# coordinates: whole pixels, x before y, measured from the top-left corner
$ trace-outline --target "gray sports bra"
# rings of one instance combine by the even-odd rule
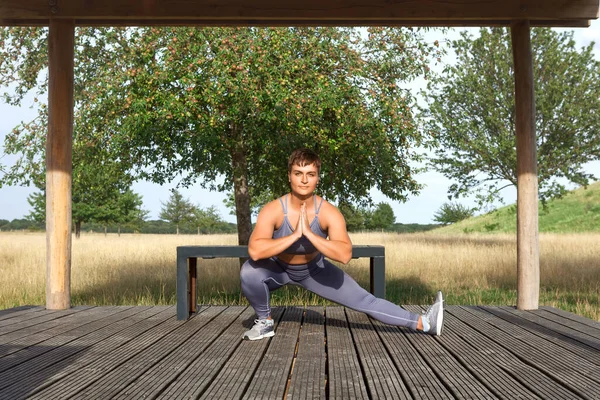
[[[291,235],[294,230],[291,225],[287,216],[287,194],[279,199],[284,212],[284,219],[281,226],[273,232],[273,239],[280,238]],[[283,252],[289,254],[309,254],[317,251],[313,244],[304,236],[302,236],[287,249]],[[315,216],[310,225],[311,230],[320,237],[327,238],[328,234],[326,231],[323,231],[320,225],[318,215],[323,201],[322,197],[318,207],[316,203],[316,196],[313,195],[313,200],[315,207]],[[283,197],[285,197],[285,203],[282,201]]]

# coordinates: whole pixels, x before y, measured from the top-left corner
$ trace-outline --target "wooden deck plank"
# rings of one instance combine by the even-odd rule
[[[347,309],[346,312],[353,340],[356,346],[359,359],[366,381],[368,391],[370,399],[411,399],[412,397],[408,389],[404,383],[401,375],[395,366],[376,330],[366,314]]]
[[[537,310],[532,312],[534,314],[539,317],[552,322],[558,324],[562,325],[571,330],[577,333],[588,335],[586,336],[581,336],[586,338],[587,341],[592,341],[600,346],[600,329],[594,327],[587,324],[582,323],[570,319],[566,319],[553,313],[543,310]],[[590,339],[586,337],[588,336],[594,339]]]
[[[106,327],[73,342],[66,348],[56,348],[42,356],[26,362],[8,371],[7,376],[3,376],[2,381],[11,379],[12,384],[0,390],[0,399],[19,399],[32,395],[53,384],[74,371],[82,369],[127,342],[135,339],[144,332],[172,317],[174,312],[174,307],[157,306],[138,313],[125,319],[111,324]],[[55,357],[54,360],[46,360],[50,357]],[[59,353],[56,357],[51,353]],[[61,355],[65,357],[58,361]],[[55,362],[47,365],[51,361]]]
[[[17,317],[21,315],[32,313],[43,310],[45,310],[45,308],[41,306],[33,306],[27,305],[29,306],[21,306],[13,308],[9,308],[0,310],[0,321]]]
[[[0,336],[0,344],[6,344],[0,351],[0,357],[44,341],[73,330],[79,327],[95,321],[105,316],[131,309],[132,307],[103,307],[99,308],[91,308],[80,313],[69,315],[63,318],[53,320],[43,324],[39,324]]]
[[[353,343],[345,313],[344,307],[327,307],[325,312],[326,314],[326,334],[328,362],[328,397],[331,399],[368,399],[368,392],[358,360],[357,353]]]
[[[597,382],[598,386],[600,390],[600,369],[597,363],[591,362],[566,348],[531,331],[526,328],[530,325],[529,321],[522,319],[498,318],[496,325],[504,332],[526,343],[539,353],[560,361],[565,364],[577,370],[577,374],[582,374]],[[497,314],[487,311],[483,308],[477,308],[469,307],[468,310],[488,318],[489,315],[497,316]]]
[[[524,363],[501,346],[468,325],[453,315],[452,311],[457,307],[449,307],[450,311],[446,313],[445,324],[449,329],[444,333],[441,341],[462,363],[467,368],[497,396],[506,399],[520,398],[525,399],[545,398],[556,399],[562,399],[576,398],[577,396],[538,370]]]
[[[600,365],[600,351],[581,342],[564,335],[560,334],[556,331],[542,325],[535,323],[535,321],[539,321],[538,317],[531,313],[515,312],[517,310],[494,307],[480,307],[484,310],[510,322],[518,325],[532,333],[537,335],[597,365]]]
[[[44,322],[26,317],[22,312],[30,311],[43,319],[52,315],[42,310],[21,309],[12,325],[26,323],[18,330],[26,335],[17,340],[15,330],[3,336],[14,339],[0,345],[0,363],[9,362],[0,373],[0,399],[50,398],[93,399],[197,399],[284,398],[291,399],[325,398],[494,399],[600,399],[600,356],[593,322],[550,309],[524,312],[510,307],[475,307],[447,306],[444,334],[437,337],[383,324],[357,312],[341,307],[274,307],[275,338],[252,342],[240,340],[243,332],[253,325],[254,311],[248,307],[202,306],[199,313],[188,321],[175,321],[175,307],[100,307],[62,316],[58,314]],[[423,307],[405,306],[409,310],[419,312]]]
[[[323,307],[307,307],[305,313],[301,330],[296,358],[292,368],[291,377],[286,398],[295,400],[322,399],[326,398],[325,388],[327,379],[326,372],[325,331],[324,325],[325,320]]]
[[[144,366],[143,361],[138,362],[137,355],[143,353],[145,360],[152,359],[156,352],[160,353],[161,345],[167,346],[171,343],[179,341],[181,336],[186,337],[197,330],[197,327],[211,320],[223,310],[224,306],[208,307],[195,317],[196,321],[186,324],[184,322],[171,319],[115,350],[96,362],[89,365],[84,369],[76,371],[61,380],[59,384],[37,393],[33,398],[43,399],[48,398],[56,398],[60,392],[86,399],[91,397],[102,396],[109,399],[111,396],[104,396],[105,392],[118,385],[121,378],[125,379],[128,372]],[[122,370],[118,375],[113,372],[118,369]],[[124,371],[119,367],[126,366]]]
[[[249,321],[255,314],[251,308],[240,307],[236,307],[237,312],[242,311],[235,321],[229,325],[225,331],[218,335],[216,339],[189,364],[184,368],[175,381],[170,382],[166,388],[155,388],[154,393],[141,392],[148,395],[144,398],[153,398],[157,395],[156,399],[196,399],[208,386],[212,382],[228,360],[241,343],[243,333],[247,328],[243,325],[245,321]]]
[[[248,386],[242,398],[253,400],[261,400],[280,399],[284,397],[286,388],[294,357],[297,345],[304,309],[299,307],[286,307],[282,317],[277,327],[276,333],[258,366],[255,372],[252,380]]]
[[[78,332],[69,332],[62,344],[54,338],[36,344],[26,352],[20,352],[15,355],[19,362],[12,368],[0,373],[0,390],[18,381],[26,373],[30,375],[45,368],[50,367],[78,352],[83,351],[94,343],[130,325],[136,321],[136,314],[144,316],[149,307],[133,307],[118,312],[113,308],[105,308],[113,311],[113,313],[74,330]],[[100,335],[96,332],[104,330]],[[102,315],[98,313],[98,318]]]
[[[264,340],[250,341],[240,340],[238,346],[218,373],[214,380],[209,384],[199,398],[202,399],[222,399],[226,400],[241,399],[246,389],[250,383],[263,354],[264,355],[271,342],[272,338]],[[275,323],[275,331],[277,332],[279,321],[284,311],[284,307],[275,307],[272,311],[272,317]],[[247,320],[243,322],[245,329],[240,332],[240,338],[243,334],[244,330],[251,328],[253,324],[253,320]]]
[[[406,336],[410,343],[444,384],[447,389],[458,399],[494,399],[498,398],[486,385],[481,382],[458,360],[442,345],[444,336],[436,337],[419,333],[406,334]],[[402,306],[410,311],[417,313],[422,312],[422,307],[407,305]]]
[[[515,310],[514,308],[504,307],[500,307],[500,309],[510,312],[522,318],[526,319],[562,335],[568,337],[589,347],[600,350],[600,346],[598,342],[594,337],[573,329],[567,326],[542,317],[535,313],[524,311]]]
[[[114,398],[119,392],[126,391],[128,386],[155,366],[159,366],[154,370],[170,368],[169,362],[174,360],[173,356],[181,358],[185,355],[182,351],[190,350],[185,344],[190,341],[196,344],[201,344],[198,339],[203,340],[207,335],[213,339],[216,333],[223,330],[218,327],[221,321],[215,320],[224,312],[228,313],[225,317],[230,322],[240,313],[234,309],[228,310],[222,306],[215,306],[202,313],[200,317],[194,318],[170,334],[168,338],[163,338],[109,372],[104,375],[77,395],[79,397],[91,400],[95,399]],[[154,380],[159,376],[153,375]]]
[[[454,399],[454,396],[448,391],[440,380],[433,371],[410,343],[405,335],[413,334],[406,328],[399,328],[394,326],[390,326],[374,320],[372,322],[396,367],[403,379],[413,398],[418,399],[436,400],[439,399]]]
[[[119,393],[112,393],[110,398],[132,400],[137,399],[154,398],[164,390],[172,382],[200,355],[210,346],[214,345],[218,339],[239,317],[246,307],[229,307],[208,323],[203,326],[187,340],[168,354],[160,362],[156,362],[141,374],[135,375],[129,372],[128,377],[130,383]]]
[[[112,341],[110,337],[107,342],[113,345],[118,345],[92,349],[100,352],[103,356],[94,359],[94,361],[83,366],[76,370],[71,370],[69,374],[62,376],[59,382],[45,388],[30,397],[42,399],[53,398],[59,395],[71,396],[82,390],[88,385],[92,383],[100,377],[107,371],[111,370],[137,353],[143,350],[180,326],[176,321],[171,310],[167,319],[163,319],[161,314],[158,317],[159,323],[157,324],[150,322],[152,326],[149,330],[143,325],[139,327],[138,335],[131,337],[127,337],[124,343],[118,341]]]
[[[64,310],[42,310],[32,313],[27,313],[13,318],[0,321],[0,335],[2,335],[18,330],[33,326],[38,324],[42,324],[52,320],[60,318],[83,311],[90,308],[89,306],[79,306]]]
[[[52,350],[60,347],[78,338],[78,336],[85,335],[90,328],[89,324],[94,322],[94,318],[101,320],[106,317],[116,314],[123,311],[115,308],[100,308],[96,310],[90,310],[90,313],[86,315],[81,315],[79,320],[75,319],[65,319],[64,329],[38,343],[30,343],[31,336],[27,336],[21,341],[15,342],[2,346],[0,353],[4,354],[0,359],[0,373],[1,373],[17,365],[26,363],[30,359],[36,358]],[[83,326],[88,329],[84,330],[78,329],[82,333],[78,335],[75,330]],[[34,364],[38,365],[40,361],[36,360]],[[95,325],[91,325],[92,329]],[[129,316],[126,313],[125,317]],[[83,324],[79,323],[80,320]]]
[[[600,398],[600,384],[576,372],[576,366],[572,367],[563,363],[561,359],[548,351],[546,347],[536,348],[520,338],[525,337],[529,340],[533,335],[529,334],[523,329],[517,326],[511,326],[511,324],[484,311],[473,307],[462,307],[453,310],[453,314],[460,317],[464,321],[473,327],[477,325],[485,325],[480,331],[520,359],[525,363],[530,365],[543,372],[582,398]],[[508,329],[511,333],[504,332]]]
[[[595,328],[600,329],[600,321],[595,321],[591,319],[559,309],[554,307],[546,306],[540,306],[539,309],[558,315],[566,319],[579,322],[590,326]]]

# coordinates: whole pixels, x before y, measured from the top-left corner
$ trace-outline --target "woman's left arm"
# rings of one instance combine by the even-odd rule
[[[319,220],[321,227],[327,230],[329,239],[322,238],[314,233],[310,228],[306,211],[305,206],[301,207],[301,216],[303,235],[314,245],[317,250],[325,256],[333,260],[346,264],[352,259],[352,244],[347,232],[345,220],[340,211],[334,206],[327,202],[324,202],[319,215]]]

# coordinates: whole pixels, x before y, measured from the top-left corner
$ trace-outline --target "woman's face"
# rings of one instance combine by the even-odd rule
[[[301,196],[306,195],[311,195],[315,190],[319,180],[319,173],[317,167],[313,164],[303,166],[293,165],[291,172],[288,173],[290,184],[292,192]]]

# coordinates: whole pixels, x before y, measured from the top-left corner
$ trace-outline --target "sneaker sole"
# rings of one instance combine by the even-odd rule
[[[440,307],[436,320],[436,333],[435,331],[436,336],[441,336],[442,332],[443,324],[443,317],[444,307],[443,302],[442,300]]]
[[[245,336],[242,338],[245,340],[251,340],[249,341],[259,340],[265,338],[273,337],[275,335],[274,331],[272,331],[254,338],[252,338]]]

